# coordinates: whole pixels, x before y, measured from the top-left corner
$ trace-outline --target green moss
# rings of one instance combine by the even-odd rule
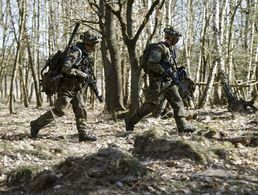
[[[212,138],[217,135],[218,131],[217,128],[214,127],[210,125],[204,125],[200,124],[199,126],[201,127],[197,128],[198,129],[195,134],[199,136],[203,136],[207,138]]]
[[[45,150],[40,151],[36,150],[29,150],[23,149],[19,149],[15,151],[18,153],[25,154],[27,154],[33,156],[35,156],[41,159],[43,159],[50,160],[54,158],[54,157],[49,151]]]
[[[234,146],[231,142],[227,142],[217,143],[213,142],[215,143],[213,144],[212,145],[209,149],[209,151],[213,152],[218,158],[226,160],[228,158],[229,154],[229,153],[234,147]]]
[[[137,171],[140,166],[140,164],[138,160],[138,159],[135,158],[131,156],[127,156],[123,157],[121,160],[120,158],[119,167],[120,168],[123,170],[124,169],[135,171]]]
[[[213,129],[207,131],[202,135],[207,138],[212,138],[217,134],[217,130]]]
[[[222,145],[223,148],[228,149],[234,149],[235,147],[233,143],[232,145],[232,143],[228,141],[224,141]]]
[[[34,171],[35,173],[37,169],[38,171],[38,167],[34,166],[20,166],[22,167],[18,167],[18,168],[7,173],[7,177],[6,182],[8,186],[18,185],[30,180],[32,177]]]
[[[188,158],[194,160],[194,161],[202,163],[206,161],[203,155],[197,150],[195,142],[189,141],[190,140],[185,140],[178,136],[168,136],[162,132],[165,132],[163,131],[157,131],[156,129],[152,129],[152,130],[147,131],[143,134],[136,137],[134,145],[134,153],[139,154],[144,156],[148,156],[152,158],[168,159],[172,158],[175,159]]]
[[[161,129],[155,128],[150,128],[149,130],[145,131],[144,132],[142,135],[139,135],[145,137],[145,138],[149,138],[153,137],[151,138],[165,137],[169,137],[169,136],[168,132],[165,131]]]

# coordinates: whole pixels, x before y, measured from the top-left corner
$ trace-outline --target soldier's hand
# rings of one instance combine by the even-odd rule
[[[80,78],[87,79],[89,78],[89,75],[86,73],[82,72],[80,76],[82,77]]]
[[[84,80],[88,79],[89,77],[90,76],[86,73],[82,71],[79,71],[78,69],[77,76]]]
[[[75,76],[82,79],[88,79],[89,77],[90,76],[86,73],[82,71],[75,69],[71,69],[70,74],[71,75]]]

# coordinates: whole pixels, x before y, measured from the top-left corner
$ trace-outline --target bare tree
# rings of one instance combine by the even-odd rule
[[[255,25],[257,22],[257,18],[253,18],[257,12],[258,7],[257,2],[257,0],[253,0],[253,2],[249,4],[250,14],[250,25],[249,42],[248,46],[249,48],[249,60],[247,74],[247,81],[251,80],[251,79],[255,74],[255,70],[254,55],[255,57],[254,52],[256,47],[255,44],[258,45],[258,43],[254,41],[255,39]],[[257,39],[257,36],[256,37]]]
[[[135,30],[135,33],[133,33],[133,8],[134,0],[128,0],[127,2],[123,3],[119,1],[117,4],[118,8],[119,9],[115,9],[115,6],[110,5],[112,4],[107,4],[110,8],[113,14],[117,17],[119,21],[123,39],[124,43],[126,46],[128,51],[129,59],[131,67],[131,98],[130,111],[132,111],[138,108],[139,106],[139,86],[140,68],[139,61],[136,52],[136,44],[143,29],[147,23],[151,15],[160,3],[160,0],[154,0],[150,8],[147,12],[138,28],[138,29]],[[125,18],[123,17],[123,13],[125,13]]]
[[[184,64],[191,70],[191,74],[195,73],[195,80],[198,86],[195,95],[197,103],[201,108],[214,104],[220,105],[225,104],[232,98],[236,98],[236,105],[242,99],[247,100],[257,88],[257,21],[257,0],[223,0],[219,1],[209,0],[205,1],[177,0],[109,1],[92,0],[88,1],[35,0],[31,1],[23,0],[12,1],[8,0],[0,0],[0,29],[1,33],[0,54],[0,84],[1,98],[9,98],[10,113],[15,112],[14,107],[15,100],[24,102],[24,106],[28,106],[27,98],[33,102],[35,98],[39,107],[46,96],[41,96],[39,83],[40,77],[40,70],[48,56],[57,50],[65,48],[69,35],[69,30],[75,21],[80,21],[84,24],[80,27],[81,32],[90,28],[100,30],[104,37],[101,48],[102,60],[98,59],[96,65],[96,72],[103,72],[101,64],[102,62],[105,74],[102,87],[106,97],[106,110],[111,113],[117,110],[122,110],[129,105],[130,111],[136,109],[140,103],[141,88],[142,84],[140,78],[141,69],[138,58],[148,41],[160,39],[164,25],[172,25],[182,30],[184,41],[182,47],[179,43],[178,56],[179,63]],[[143,84],[148,85],[148,79],[144,78]],[[241,86],[235,83],[242,83]]]
[[[17,46],[16,50],[15,59],[12,72],[12,77],[10,87],[9,98],[9,109],[10,113],[14,113],[15,112],[14,103],[14,99],[13,95],[14,89],[14,82],[16,77],[18,64],[19,62],[21,45],[22,43],[22,39],[24,34],[24,30],[26,18],[25,19],[26,13],[27,0],[17,0],[17,2],[19,10],[19,28],[18,37],[16,37],[17,41]],[[15,28],[14,25],[13,28]]]
[[[106,92],[105,96],[106,110],[111,113],[121,110],[125,110],[123,101],[122,80],[121,58],[120,57],[121,53],[118,48],[119,45],[116,43],[117,31],[116,32],[117,27],[115,19],[109,7],[105,5],[103,1],[100,1],[100,5],[99,7],[100,11],[99,20],[100,27],[103,34],[102,49],[101,48],[103,59],[104,68],[105,74]]]
[[[194,28],[193,23],[194,18],[193,7],[193,1],[191,0],[187,0],[187,11],[188,9],[187,16],[187,29],[185,41],[185,52],[187,68],[189,73],[190,78],[191,76],[191,67],[190,69],[192,62],[192,54],[193,36],[193,32]]]
[[[28,35],[26,35],[26,45],[28,53],[29,63],[30,68],[32,73],[32,75],[35,91],[36,97],[36,101],[37,107],[41,107],[42,105],[40,94],[39,86],[38,81],[38,79],[36,73],[35,66],[33,62],[33,59],[31,50],[30,41]]]

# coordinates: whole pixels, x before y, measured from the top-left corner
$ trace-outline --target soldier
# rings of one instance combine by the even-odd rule
[[[178,72],[180,79],[181,82],[187,90],[187,92],[179,88],[179,93],[183,101],[185,109],[186,107],[187,109],[188,110],[190,109],[188,108],[194,109],[195,107],[193,100],[194,99],[194,95],[195,87],[196,87],[195,83],[188,75],[186,68],[182,66],[181,66],[177,69],[178,71]],[[171,116],[170,112],[170,108],[169,103],[164,97],[156,108],[152,113],[152,116],[155,117],[165,117],[163,116],[169,117]],[[190,95],[190,99],[189,97]]]
[[[95,50],[96,44],[100,42],[102,37],[99,33],[95,31],[90,30],[83,33],[80,37],[83,42],[79,42],[69,48],[62,70],[63,78],[58,88],[57,95],[57,99],[54,105],[54,108],[48,111],[35,120],[30,122],[31,132],[31,137],[36,139],[40,129],[41,129],[54,120],[55,117],[62,117],[65,113],[65,111],[70,103],[72,104],[72,108],[75,115],[76,121],[76,125],[79,135],[79,141],[96,141],[97,139],[94,133],[87,128],[86,123],[86,117],[87,115],[84,102],[83,95],[87,87],[87,82],[85,82],[89,76],[85,71],[88,67],[93,65],[93,55],[92,55]]]
[[[135,124],[139,122],[143,117],[154,111],[161,99],[166,98],[172,107],[174,112],[174,117],[176,122],[177,128],[179,133],[186,132],[192,132],[196,130],[192,126],[188,124],[185,118],[185,114],[184,105],[181,97],[178,91],[178,86],[172,82],[168,74],[162,66],[161,63],[163,62],[167,62],[175,66],[175,51],[171,47],[175,45],[178,41],[181,36],[181,34],[170,26],[164,29],[165,37],[165,41],[157,43],[151,51],[147,61],[149,71],[146,73],[148,74],[150,83],[148,88],[144,90],[145,92],[145,101],[141,107],[130,116],[126,117],[125,121],[126,125],[126,131],[133,131]]]

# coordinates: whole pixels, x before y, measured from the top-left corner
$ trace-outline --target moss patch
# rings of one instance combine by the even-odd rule
[[[180,137],[176,136],[167,136],[166,132],[160,133],[163,131],[159,130],[155,131],[156,130],[152,130],[148,132],[146,132],[141,135],[136,136],[135,142],[134,145],[134,153],[145,156],[161,159],[166,159],[170,158],[175,159],[188,158],[198,162],[205,162],[205,158],[203,156],[197,149],[193,143]]]

